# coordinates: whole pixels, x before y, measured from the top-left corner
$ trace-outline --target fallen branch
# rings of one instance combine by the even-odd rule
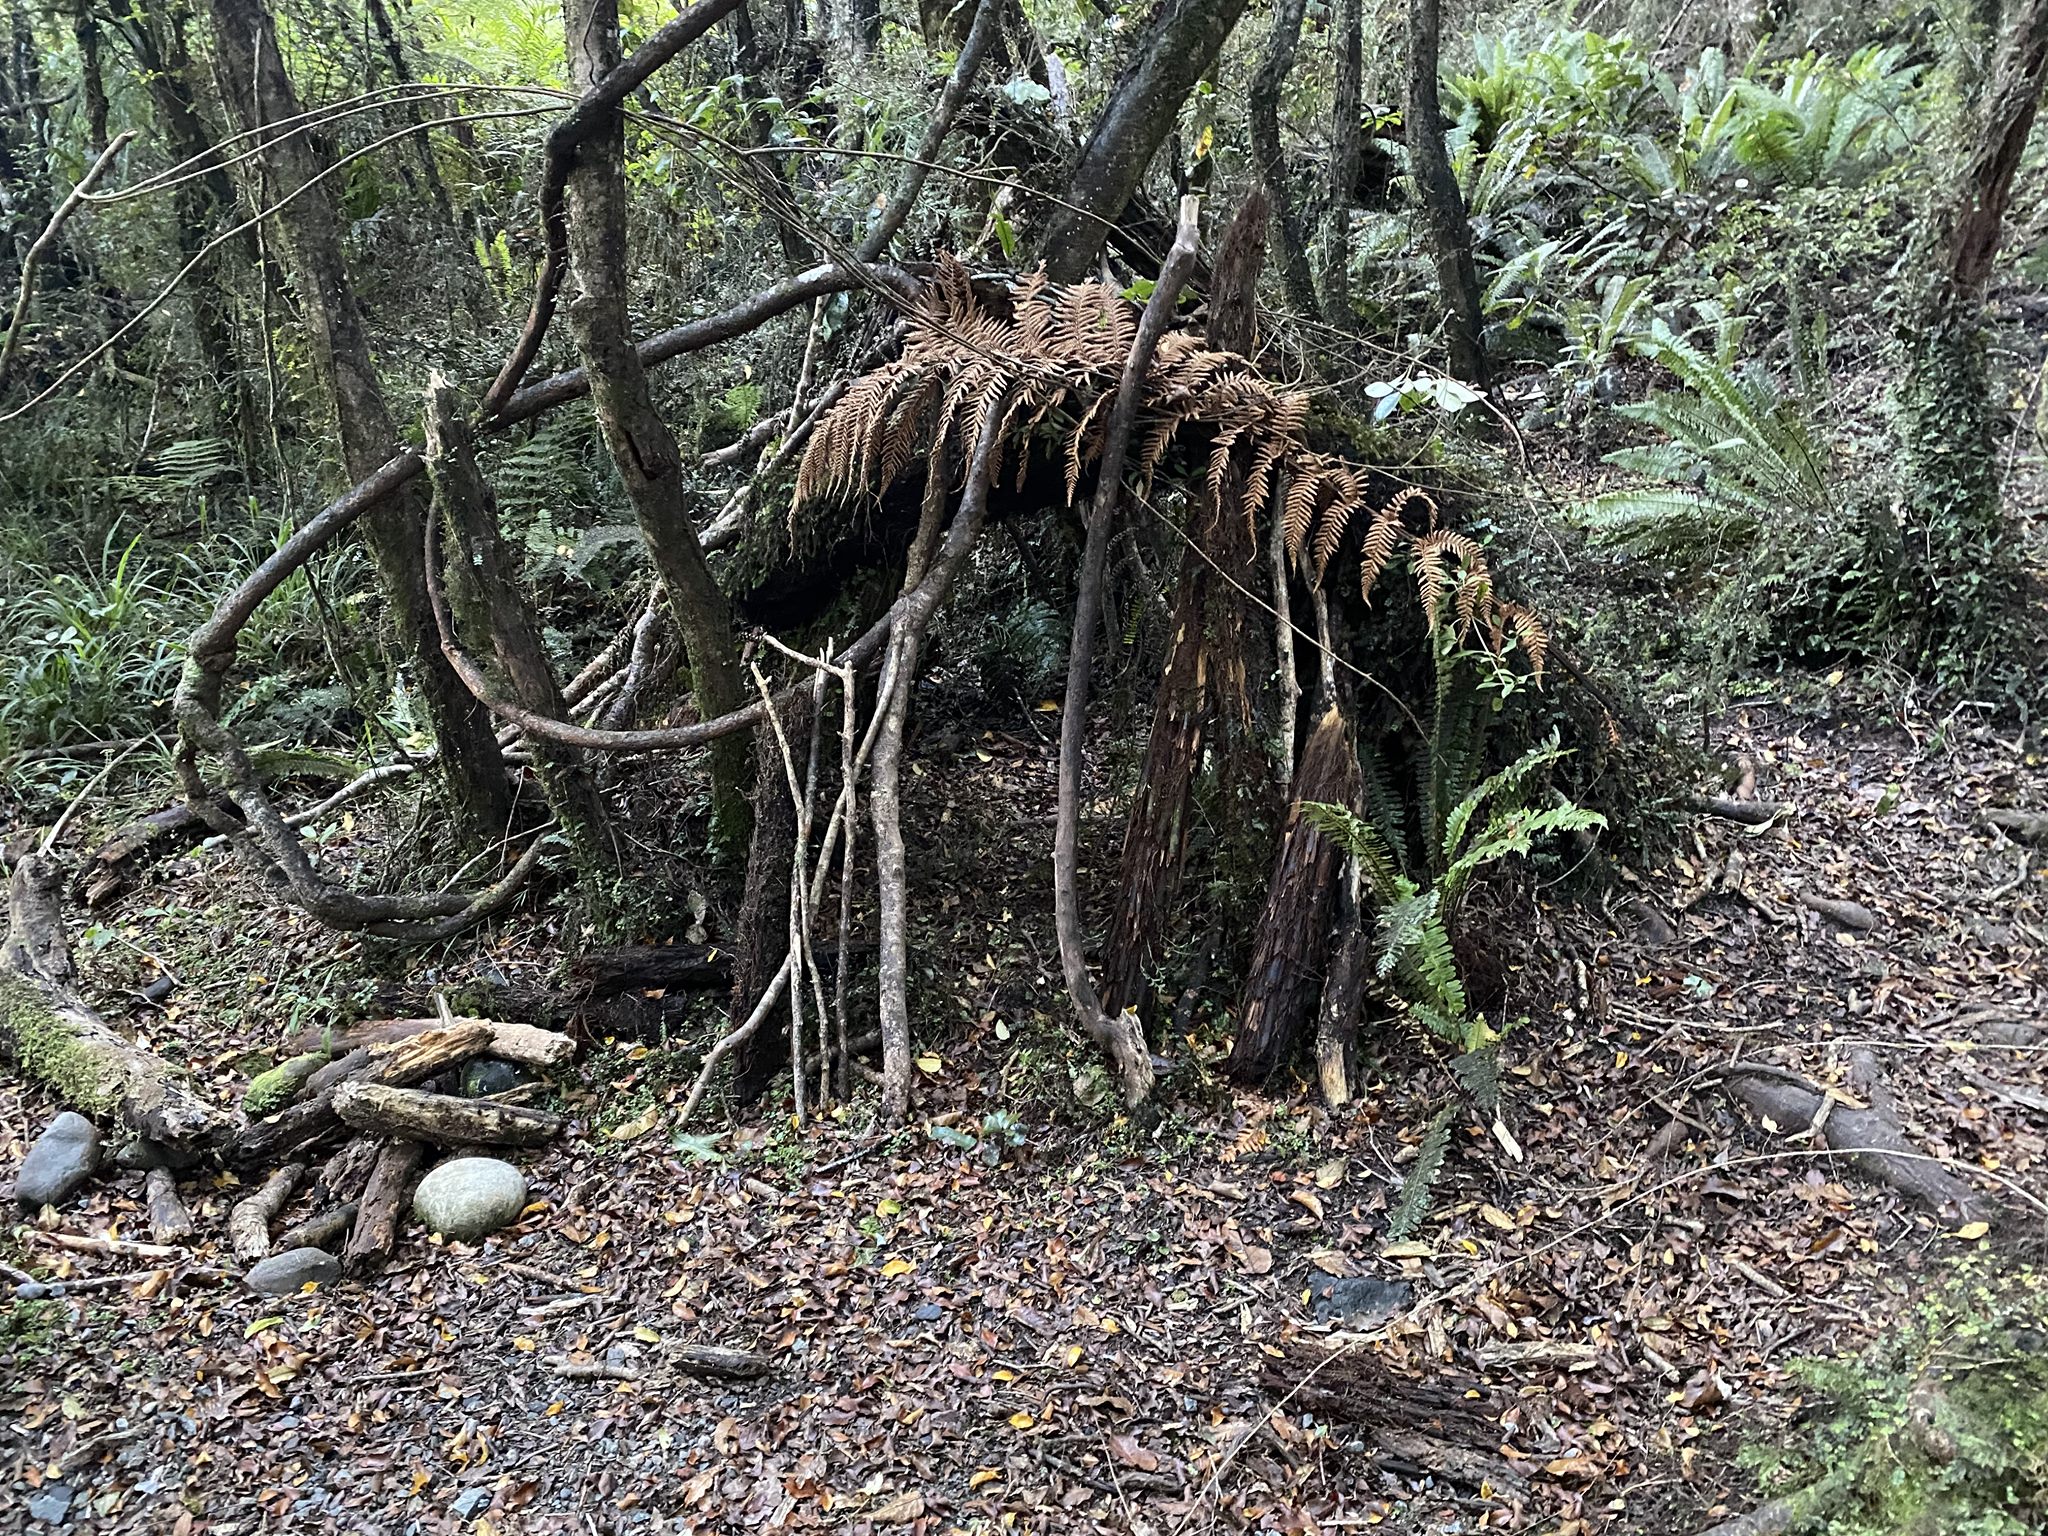
[[[1791,808],[1787,803],[1763,800],[1745,800],[1722,796],[1699,797],[1692,802],[1693,808],[1705,814],[1757,828],[1770,825]]]
[[[1979,812],[1977,820],[1983,826],[1995,828],[2021,840],[2034,843],[2048,844],[2048,813],[2014,808],[1987,808]]]
[[[1739,1063],[1722,1070],[1722,1086],[1749,1109],[1782,1132],[1796,1134],[1812,1130],[1819,1145],[1842,1155],[1862,1172],[1926,1204],[1946,1219],[1966,1218],[1978,1213],[1979,1198],[1969,1186],[1944,1170],[1912,1144],[1894,1112],[1874,1094],[1869,1107],[1851,1108],[1798,1074],[1760,1064]]]
[[[426,1152],[418,1140],[396,1139],[383,1142],[360,1202],[355,1222],[342,1256],[343,1272],[359,1277],[380,1272],[388,1262],[395,1245],[397,1230],[414,1177]]]
[[[280,1234],[274,1245],[278,1252],[288,1252],[302,1247],[327,1248],[352,1230],[360,1208],[360,1201],[350,1200],[342,1205],[308,1218]]]
[[[547,1111],[353,1080],[337,1087],[333,1107],[343,1123],[357,1132],[455,1146],[528,1146],[542,1144],[560,1134],[566,1123],[564,1117]],[[364,1195],[366,1210],[371,1196]]]
[[[229,1220],[230,1243],[237,1259],[245,1268],[268,1256],[271,1251],[270,1226],[277,1218],[306,1172],[304,1163],[291,1163],[278,1170],[253,1194],[236,1203],[231,1210]]]
[[[196,1229],[190,1214],[178,1194],[175,1177],[169,1169],[160,1167],[149,1171],[145,1181],[145,1204],[153,1238],[159,1243],[170,1244],[192,1237]]]

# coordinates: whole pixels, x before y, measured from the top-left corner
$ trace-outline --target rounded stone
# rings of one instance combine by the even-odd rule
[[[460,1157],[439,1164],[420,1181],[414,1196],[414,1213],[429,1230],[458,1241],[472,1242],[515,1221],[527,1202],[527,1185],[523,1173],[514,1165],[491,1157]]]
[[[90,1120],[72,1111],[60,1113],[29,1149],[16,1179],[15,1197],[22,1206],[32,1210],[48,1205],[61,1205],[89,1181],[97,1168],[101,1147],[99,1132]]]
[[[284,1296],[296,1294],[308,1283],[327,1285],[337,1282],[342,1276],[341,1260],[318,1248],[300,1247],[272,1255],[260,1261],[246,1272],[243,1280],[252,1289],[265,1295]]]

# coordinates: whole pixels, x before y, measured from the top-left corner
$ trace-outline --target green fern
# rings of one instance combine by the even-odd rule
[[[1676,376],[1686,393],[1657,393],[1644,401],[1618,407],[1618,413],[1662,433],[1664,442],[1610,452],[1603,461],[1662,483],[1620,488],[1578,504],[1573,519],[1601,541],[1644,551],[1676,552],[1711,545],[1752,546],[1793,518],[1808,526],[1830,514],[1832,501],[1828,480],[1829,458],[1806,402],[1782,394],[1760,373],[1735,367],[1731,357],[1740,328],[1727,326],[1713,356],[1679,337],[1661,320],[1654,322],[1644,351]]]
[[[1431,1120],[1420,1143],[1417,1156],[1404,1179],[1400,1193],[1390,1213],[1386,1236],[1396,1242],[1410,1235],[1427,1215],[1432,1188],[1440,1175],[1449,1150],[1456,1107],[1455,1102],[1444,1105]]]

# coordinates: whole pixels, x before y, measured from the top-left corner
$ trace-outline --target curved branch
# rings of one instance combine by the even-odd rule
[[[1083,954],[1078,876],[1078,824],[1086,709],[1108,536],[1120,497],[1122,472],[1155,350],[1172,316],[1180,292],[1195,264],[1199,232],[1199,197],[1182,199],[1176,234],[1141,319],[1126,360],[1109,422],[1089,517],[1079,578],[1062,722],[1053,867],[1057,937],[1067,990],[1082,1027],[1110,1056],[1121,1077],[1127,1102],[1135,1105],[1150,1095],[1154,1081],[1149,1052],[1133,1008],[1112,1019],[1106,1016]]]
[[[591,88],[548,133],[539,203],[545,250],[528,318],[514,347],[483,399],[481,413],[486,419],[499,415],[538,353],[552,318],[569,248],[565,198],[568,177],[580,147],[605,125],[610,114],[650,76],[741,4],[743,0],[703,0],[667,23],[632,55]]]

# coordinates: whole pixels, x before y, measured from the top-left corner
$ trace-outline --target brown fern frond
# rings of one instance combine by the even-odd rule
[[[1411,547],[1411,560],[1427,626],[1433,630],[1437,624],[1440,605],[1449,581],[1440,534],[1433,533],[1415,540]]]
[[[1324,508],[1314,543],[1316,578],[1319,585],[1330,558],[1335,554],[1351,515],[1363,505],[1364,486],[1360,478],[1345,467],[1335,466],[1328,472],[1326,479],[1333,489],[1332,501]]]
[[[1290,557],[1298,556],[1314,520],[1323,482],[1319,469],[1305,464],[1294,469],[1289,483],[1283,511],[1283,531],[1286,550]]]
[[[1549,643],[1547,632],[1538,617],[1533,611],[1518,603],[1504,602],[1499,607],[1529,658],[1533,675],[1539,682],[1544,674]]]

